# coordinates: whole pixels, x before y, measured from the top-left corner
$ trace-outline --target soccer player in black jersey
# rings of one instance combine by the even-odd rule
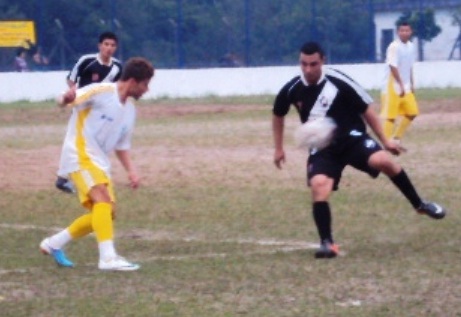
[[[336,70],[324,68],[324,52],[316,42],[308,42],[301,47],[299,61],[302,73],[285,84],[276,97],[273,108],[273,133],[275,146],[274,163],[279,170],[286,159],[283,146],[284,118],[292,104],[299,113],[302,124],[313,117],[326,116],[333,118],[337,125],[332,143],[322,150],[311,149],[308,160],[307,171],[308,184],[312,192],[313,216],[320,238],[320,248],[315,254],[316,258],[331,258],[337,256],[339,250],[333,239],[331,224],[332,217],[328,200],[333,190],[337,190],[343,169],[348,165],[366,173],[375,178],[382,172],[387,175],[411,204],[416,211],[436,219],[444,218],[446,211],[440,205],[422,200],[402,167],[393,160],[386,150],[395,155],[399,155],[404,150],[399,144],[387,139],[383,132],[380,119],[373,109],[373,100],[360,85],[344,74]],[[367,134],[366,125],[370,127],[381,144]]]
[[[118,40],[117,36],[111,32],[105,32],[99,35],[98,53],[83,55],[77,62],[67,76],[67,82],[70,87],[80,88],[93,83],[106,82],[116,82],[120,77],[122,69],[122,65],[120,61],[113,57],[117,48]],[[72,183],[65,177],[58,176],[58,177],[55,183],[56,187],[64,192],[73,193],[74,189]]]
[[[104,32],[99,36],[98,53],[83,55],[77,62],[69,73],[67,79],[69,87],[76,85],[80,88],[92,83],[107,82],[114,82],[118,80],[121,74],[122,69],[122,65],[120,61],[113,57],[117,48],[118,40],[116,35],[111,32]]]

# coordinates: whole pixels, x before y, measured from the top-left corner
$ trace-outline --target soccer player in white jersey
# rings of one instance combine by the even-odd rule
[[[101,83],[93,84],[77,90],[72,88],[60,97],[60,105],[72,107],[72,111],[62,149],[59,170],[60,175],[68,175],[75,185],[81,205],[89,211],[75,220],[65,229],[50,237],[45,238],[39,245],[43,253],[51,255],[59,266],[68,267],[74,267],[73,263],[68,259],[63,251],[64,246],[69,242],[94,232],[98,241],[99,253],[99,270],[112,270],[129,271],[138,269],[139,265],[131,263],[117,254],[114,244],[113,222],[115,199],[110,172],[110,161],[108,155],[114,151],[127,173],[130,185],[134,189],[139,186],[140,179],[130,157],[131,137],[135,121],[136,110],[129,98],[139,99],[148,89],[149,83],[154,74],[154,68],[145,58],[130,58],[126,63],[119,81],[115,83]]]
[[[83,55],[76,63],[67,76],[67,83],[70,88],[74,86],[81,88],[93,83],[104,82],[116,82],[120,77],[122,70],[122,65],[120,61],[113,57],[117,48],[118,38],[113,32],[104,32],[99,35],[98,53]],[[75,190],[73,184],[65,177],[59,175],[55,183],[55,186],[62,191],[68,193],[73,193]]]
[[[386,137],[401,140],[405,132],[419,112],[418,106],[414,94],[413,67],[415,60],[415,50],[414,45],[411,41],[412,31],[411,27],[407,22],[403,22],[398,25],[397,30],[398,38],[389,45],[386,52],[386,79],[382,90],[381,101],[381,116],[384,121],[384,130]]]

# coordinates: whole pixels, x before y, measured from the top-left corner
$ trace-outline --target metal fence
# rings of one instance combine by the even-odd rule
[[[49,61],[46,65],[32,65],[36,69],[68,69],[83,54],[97,51],[97,35],[104,30],[113,30],[121,38],[116,56],[123,60],[131,56],[144,56],[152,60],[159,68],[181,68],[283,65],[296,63],[298,47],[307,40],[316,40],[322,43],[326,50],[330,63],[377,62],[375,15],[379,12],[395,10],[397,11],[461,7],[461,0],[442,1],[432,0],[389,1],[379,0],[279,0],[133,0],[129,1],[107,0],[78,2],[67,0],[44,1],[38,0],[18,1],[17,16],[0,16],[0,19],[29,19],[35,21],[39,48]],[[14,49],[0,49],[0,69],[5,70],[11,69],[11,61],[14,57]]]

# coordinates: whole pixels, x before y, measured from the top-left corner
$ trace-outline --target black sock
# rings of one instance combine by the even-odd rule
[[[333,240],[331,230],[331,214],[329,204],[325,201],[319,202],[313,202],[313,217],[315,221],[321,241],[323,242],[326,241],[333,243]]]
[[[402,168],[402,171],[398,174],[393,177],[390,177],[390,179],[398,188],[409,201],[416,210],[421,204],[422,200],[416,191],[411,181],[408,177],[404,170]]]

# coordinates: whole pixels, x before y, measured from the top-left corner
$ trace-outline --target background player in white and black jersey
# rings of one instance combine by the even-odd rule
[[[120,78],[122,70],[122,65],[120,61],[113,57],[117,49],[118,39],[114,33],[110,32],[105,32],[99,35],[98,53],[83,55],[77,62],[67,76],[67,82],[69,87],[80,88],[93,83],[106,82],[115,82]],[[58,176],[55,184],[58,189],[68,193],[72,193],[75,191],[71,182],[65,177]]]
[[[122,69],[122,65],[120,61],[113,57],[117,49],[118,39],[114,33],[110,32],[104,32],[99,36],[98,53],[83,55],[77,62],[69,73],[67,79],[69,87],[76,85],[80,88],[92,83],[107,82],[116,82],[120,77]]]
[[[408,200],[416,211],[438,220],[445,216],[445,210],[436,203],[426,202],[421,199],[407,175],[400,165],[395,162],[385,150],[397,155],[403,150],[399,144],[387,139],[383,132],[380,119],[373,109],[373,100],[356,82],[336,70],[323,68],[324,62],[324,52],[317,43],[309,42],[301,46],[299,61],[302,73],[288,82],[278,93],[273,106],[273,133],[275,146],[274,163],[279,169],[286,159],[283,146],[284,124],[284,117],[288,112],[291,105],[295,106],[303,123],[313,116],[328,116],[336,121],[337,127],[332,143],[327,147],[319,151],[311,150],[308,160],[307,176],[312,195],[313,215],[321,241],[320,248],[314,255],[318,258],[329,258],[337,256],[339,250],[333,239],[331,225],[331,214],[328,200],[333,190],[337,190],[343,169],[348,165],[364,172],[375,178],[382,172],[387,175]],[[367,134],[366,125],[369,126],[381,143],[381,145]]]

